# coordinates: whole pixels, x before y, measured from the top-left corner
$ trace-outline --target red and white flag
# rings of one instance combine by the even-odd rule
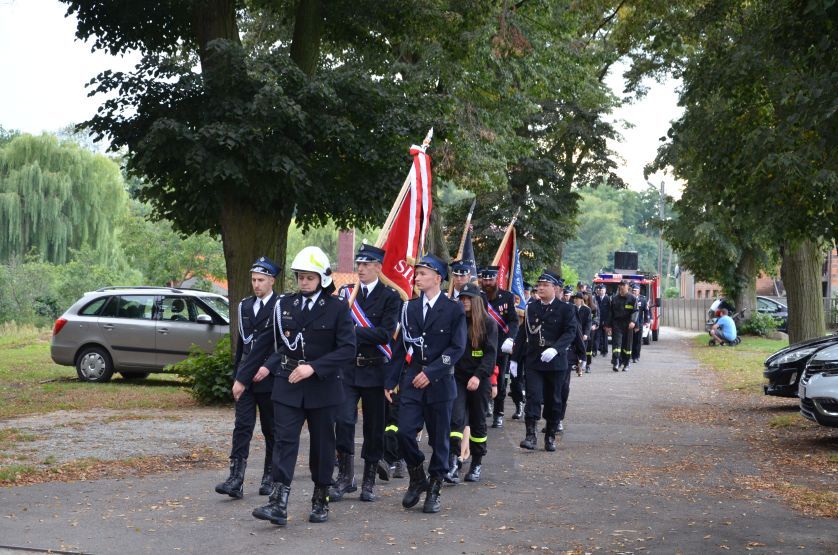
[[[382,266],[382,281],[397,290],[404,300],[412,297],[414,278],[413,263],[423,254],[425,241],[430,221],[430,214],[432,207],[432,183],[431,160],[425,151],[430,142],[433,130],[430,130],[422,146],[412,145],[409,152],[413,157],[413,163],[405,183],[377,242],[386,252]]]

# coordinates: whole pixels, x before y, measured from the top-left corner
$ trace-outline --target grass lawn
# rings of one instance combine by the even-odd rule
[[[787,346],[787,341],[777,340],[748,336],[744,336],[741,343],[734,347],[708,347],[708,338],[705,334],[695,338],[696,347],[692,352],[701,363],[714,369],[720,377],[725,389],[733,391],[745,391],[763,395],[762,384],[766,382],[762,374],[764,367],[764,360],[771,354]]]
[[[74,368],[54,364],[50,357],[50,344],[51,330],[20,326],[4,325],[0,327],[0,419],[63,410],[158,408],[162,409],[195,406],[193,398],[180,384],[178,377],[168,374],[151,374],[147,380],[123,380],[117,373],[111,382],[104,384],[78,382]]]

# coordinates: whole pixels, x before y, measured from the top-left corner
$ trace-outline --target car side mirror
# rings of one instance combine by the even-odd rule
[[[201,314],[197,316],[196,320],[198,323],[202,323],[211,325],[214,323],[212,317],[206,314]]]

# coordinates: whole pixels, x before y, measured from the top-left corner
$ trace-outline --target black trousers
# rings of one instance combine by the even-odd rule
[[[338,408],[336,420],[336,444],[338,452],[342,453],[355,454],[355,430],[358,413],[358,403],[360,399],[363,418],[363,441],[361,453],[361,458],[367,462],[376,463],[382,458],[384,449],[385,407],[384,387],[359,387],[343,384],[346,395],[346,402]]]
[[[403,458],[398,441],[398,437],[399,397],[397,393],[391,393],[392,403],[387,403],[385,398],[385,422],[383,446],[383,459],[391,465]]]
[[[251,439],[255,428],[256,418],[258,408],[261,429],[266,445],[265,461],[267,465],[271,463],[274,446],[274,411],[270,391],[254,393],[251,389],[246,389],[235,404],[235,419],[230,458],[248,458]]]
[[[338,406],[331,406],[313,409],[293,407],[274,401],[275,427],[275,444],[274,449],[272,479],[290,486],[294,476],[294,471],[298,455],[300,439],[303,423],[307,422],[310,439],[309,456],[309,466],[313,482],[317,485],[328,486],[333,484],[332,475],[335,463],[335,418]]]
[[[561,395],[561,386],[569,370],[557,371],[545,371],[528,369],[526,382],[527,390],[527,398],[525,410],[525,419],[538,421],[543,414],[549,428],[555,430],[560,419],[562,402]]]
[[[607,332],[605,328],[600,325],[594,332],[593,339],[594,337],[594,350],[598,350],[602,355],[607,355],[608,351],[608,336]]]
[[[571,355],[572,349],[568,350],[568,369],[563,372],[564,377],[560,384],[560,392],[561,404],[559,412],[559,421],[564,420],[567,408],[568,398],[569,398],[570,384],[572,371],[571,370],[571,358],[575,360],[572,364],[576,364],[576,354]]]
[[[467,381],[457,380],[457,395],[452,408],[450,443],[451,452],[459,454],[461,450],[461,445],[463,438],[463,432],[467,420],[470,427],[470,433],[469,444],[474,463],[479,463],[487,452],[487,430],[486,419],[489,409],[489,399],[491,395],[491,383],[489,378],[480,380],[480,384],[476,390],[468,392]]]
[[[420,400],[402,397],[400,401],[399,414],[398,434],[399,446],[406,462],[411,467],[418,466],[424,462],[425,456],[418,446],[417,435],[424,425],[427,429],[429,442],[432,448],[432,454],[427,473],[432,477],[441,478],[449,471],[449,441],[453,401],[434,403],[426,403]]]
[[[630,362],[632,351],[633,331],[628,328],[629,322],[621,323],[615,321],[612,330],[612,365],[627,364]]]
[[[503,415],[505,402],[507,395],[507,386],[509,386],[509,395],[515,403],[523,402],[524,395],[523,382],[523,377],[519,370],[518,377],[510,376],[509,369],[510,354],[502,353],[498,358],[497,362],[499,369],[497,381],[498,383],[498,392],[493,401],[493,415]]]
[[[633,335],[632,349],[631,358],[635,359],[639,359],[641,350],[642,342],[642,326],[635,328]]]

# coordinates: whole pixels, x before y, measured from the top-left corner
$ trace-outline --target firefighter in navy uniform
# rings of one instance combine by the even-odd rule
[[[480,276],[482,288],[489,304],[496,314],[491,317],[498,316],[501,321],[497,322],[498,330],[497,364],[499,369],[498,380],[498,392],[493,402],[493,417],[492,428],[502,428],[504,421],[504,408],[507,392],[507,384],[511,382],[510,387],[510,395],[516,407],[513,419],[519,419],[523,412],[523,385],[516,375],[509,379],[509,362],[514,340],[518,332],[519,322],[515,306],[515,295],[509,291],[497,288],[497,279],[499,268],[495,266],[487,266],[481,270]]]
[[[359,400],[363,413],[363,443],[361,451],[364,467],[360,497],[361,501],[373,501],[376,471],[382,480],[389,480],[389,466],[381,466],[384,448],[385,409],[384,384],[386,366],[391,356],[390,343],[395,332],[401,304],[401,300],[397,292],[379,281],[385,250],[369,245],[361,244],[355,258],[359,277],[360,289],[355,299],[356,308],[371,326],[367,327],[355,322],[357,351],[354,363],[344,368],[343,382],[347,397],[337,416],[336,432],[338,467],[338,475],[330,492],[330,501],[338,501],[347,493],[357,490],[354,469],[355,434]],[[342,296],[349,298],[352,288],[347,286],[341,289]]]
[[[647,298],[640,293],[641,289],[639,284],[635,283],[631,286],[632,294],[637,298],[638,304],[638,314],[637,325],[634,330],[631,357],[633,363],[639,362],[642,343],[643,330],[645,325],[651,321],[651,314]]]
[[[620,281],[617,292],[610,297],[610,308],[606,328],[610,330],[612,335],[612,368],[613,372],[627,371],[631,359],[632,351],[633,331],[637,324],[638,314],[638,305],[637,298],[629,292],[629,281],[624,279]]]
[[[215,486],[215,492],[239,499],[243,497],[243,484],[251,440],[255,426],[258,407],[261,430],[265,440],[266,448],[262,479],[259,494],[269,495],[271,487],[271,463],[274,444],[273,424],[273,408],[271,397],[273,378],[269,372],[259,369],[274,350],[273,323],[273,311],[277,298],[273,288],[279,267],[264,255],[254,262],[251,268],[251,284],[255,294],[240,301],[238,311],[239,331],[234,364],[234,383],[232,387],[232,394],[235,401],[235,420],[230,458],[230,474],[226,481]]]
[[[577,322],[574,306],[560,301],[556,296],[556,286],[561,287],[562,277],[546,269],[538,279],[537,290],[538,299],[527,304],[523,325],[518,330],[509,371],[516,374],[519,363],[524,363],[526,367],[526,400],[525,414],[526,436],[519,446],[526,449],[535,449],[537,443],[536,430],[537,423],[542,413],[542,405],[547,423],[545,431],[545,451],[556,451],[555,439],[561,412],[561,387],[568,369],[566,352],[576,338]]]
[[[471,261],[458,260],[450,263],[451,282],[453,286],[451,293],[451,299],[458,300],[460,292],[466,284],[472,282],[471,269]]]
[[[449,469],[449,443],[452,409],[457,393],[453,367],[464,353],[467,341],[466,321],[463,305],[441,293],[440,286],[447,276],[447,267],[441,260],[431,255],[425,255],[414,265],[415,284],[422,294],[403,305],[400,320],[401,329],[394,346],[394,363],[385,385],[385,394],[389,400],[394,389],[399,388],[399,408],[398,437],[401,450],[408,467],[410,483],[401,503],[406,509],[417,505],[422,493],[427,492],[422,512],[435,513],[440,511],[439,498],[443,480]],[[427,428],[432,454],[428,469],[429,480],[424,468],[425,456],[418,447],[417,436],[424,424]]]
[[[277,350],[263,365],[274,374],[273,394],[275,442],[272,473],[273,484],[268,504],[253,511],[253,517],[280,525],[286,525],[288,498],[296,464],[303,423],[307,423],[310,439],[309,462],[314,488],[309,522],[318,523],[328,521],[328,494],[335,462],[335,422],[338,409],[345,399],[341,370],[354,363],[356,351],[355,328],[346,301],[330,294],[334,291],[328,257],[318,247],[305,247],[294,259],[290,268],[295,272],[299,292],[284,296],[276,302],[274,315]]]
[[[483,457],[487,454],[487,435],[486,416],[488,412],[492,386],[491,381],[495,365],[497,344],[498,327],[494,319],[487,314],[483,293],[476,283],[469,283],[464,286],[460,292],[459,300],[463,305],[466,316],[468,337],[466,350],[455,366],[455,377],[457,388],[457,394],[452,411],[451,433],[449,461],[449,471],[445,478],[446,483],[459,483],[459,471],[461,464],[458,458],[461,448],[466,424],[470,426],[469,445],[472,461],[468,472],[465,477],[465,481],[474,482],[480,481]]]
[[[605,357],[608,353],[608,333],[606,326],[610,316],[610,298],[606,293],[606,286],[601,283],[596,285],[596,294],[593,298],[597,305],[599,325],[594,336],[594,344],[593,353],[598,352]]]

